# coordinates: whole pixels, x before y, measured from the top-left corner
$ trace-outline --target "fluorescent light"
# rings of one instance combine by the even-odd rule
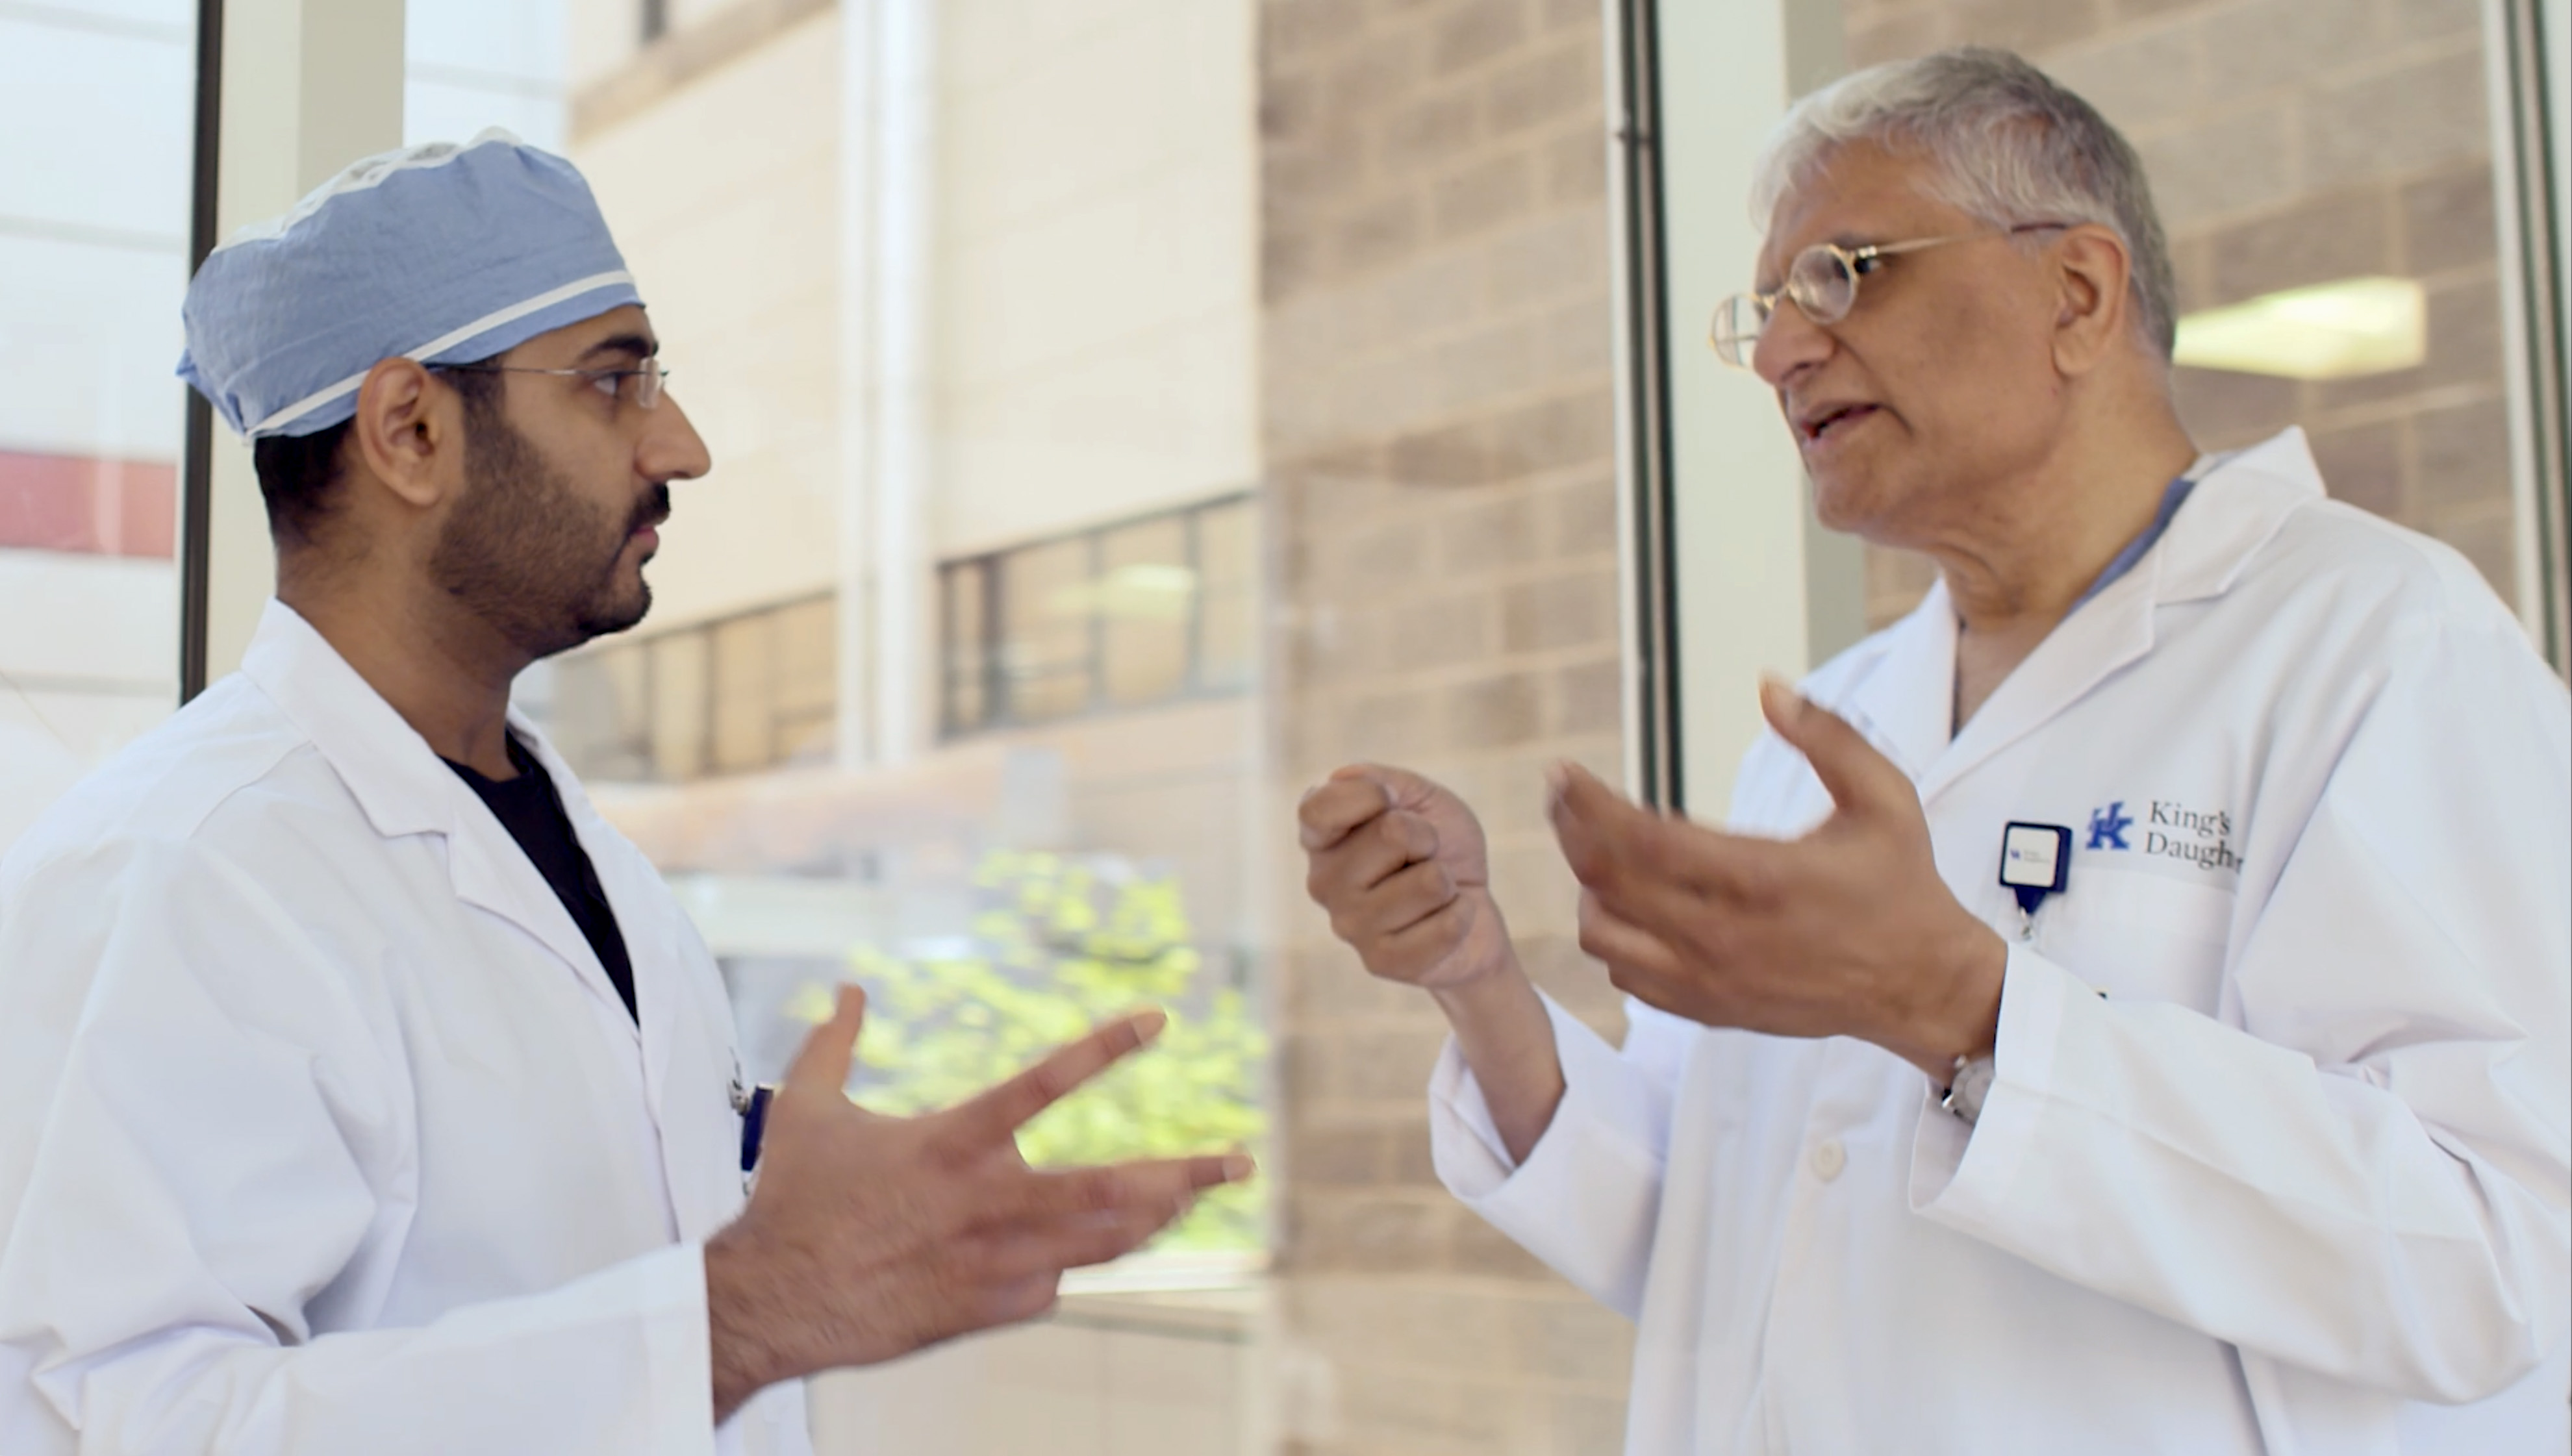
[[[2336,378],[2413,368],[2426,359],[2425,293],[2415,280],[2369,276],[2275,293],[2238,304],[2187,316],[2179,321],[2174,363],[2190,366],[2312,379]]]
[[[1046,596],[1046,611],[1054,617],[1079,617],[1094,614],[1110,618],[1184,620],[1198,586],[1196,573],[1187,567],[1165,563],[1133,563],[1112,569],[1103,577],[1062,588]]]

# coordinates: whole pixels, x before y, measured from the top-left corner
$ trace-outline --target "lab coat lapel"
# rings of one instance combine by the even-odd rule
[[[419,833],[444,836],[451,887],[458,899],[500,917],[535,939],[576,974],[590,993],[614,1007],[617,1022],[626,1023],[623,1006],[595,953],[533,864],[481,801],[377,692],[299,614],[278,600],[269,602],[242,668],[327,760],[378,834],[390,839]]]
[[[1957,625],[1943,582],[1938,581],[1916,609],[1890,629],[1882,657],[1839,703],[1823,703],[1838,712],[1918,785],[1947,749]]]
[[[2294,428],[2226,461],[2203,478],[2154,548],[2133,569],[2069,615],[2001,685],[1936,760],[1920,784],[1923,803],[2050,721],[2106,680],[2151,652],[2160,608],[2222,593],[2294,508],[2322,495],[2321,483],[2300,428]],[[1952,676],[1937,688],[1941,702],[1952,701]]]
[[[651,866],[600,817],[576,776],[535,726],[512,714],[512,727],[554,780],[573,829],[590,860],[625,941],[635,982],[637,1023],[643,1044],[647,1095],[656,1111],[663,1105],[681,997],[678,936],[670,920],[676,906]]]
[[[694,978],[713,975],[715,970],[655,867],[598,813],[576,778],[533,725],[515,720],[515,729],[555,779],[573,828],[587,853],[624,935],[634,976],[647,1101],[659,1145],[664,1183],[681,1238],[702,1238],[726,1221],[739,1205],[739,1185],[732,1175],[739,1133],[726,1094],[732,1067],[714,1065],[728,1047],[729,1008]]]

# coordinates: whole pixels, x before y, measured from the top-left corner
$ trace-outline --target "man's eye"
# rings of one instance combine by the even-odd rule
[[[591,375],[591,386],[610,398],[616,397],[620,394],[621,374],[611,371]]]
[[[1866,276],[1877,270],[1886,260],[1879,256],[1864,256],[1852,260],[1851,267],[1853,273],[1858,276]]]

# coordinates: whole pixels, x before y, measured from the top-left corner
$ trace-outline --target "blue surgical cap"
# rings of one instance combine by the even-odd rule
[[[211,255],[190,284],[183,310],[187,347],[178,370],[238,432],[250,438],[312,434],[351,418],[365,372],[385,358],[406,357],[429,364],[483,360],[544,333],[641,301],[588,186],[570,163],[493,129],[462,145],[435,142],[364,159],[307,197],[285,218],[245,229]]]

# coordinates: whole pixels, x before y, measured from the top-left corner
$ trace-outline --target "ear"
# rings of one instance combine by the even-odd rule
[[[2068,377],[2089,373],[2127,342],[2131,324],[2127,307],[2131,262],[2125,245],[2108,228],[2085,224],[2068,229],[2052,250],[2057,297],[2052,350],[2058,369]]]
[[[460,403],[453,391],[434,379],[429,369],[409,359],[389,359],[374,364],[360,385],[350,431],[351,442],[367,473],[407,504],[420,509],[432,508],[461,477],[459,466],[462,438]]]

